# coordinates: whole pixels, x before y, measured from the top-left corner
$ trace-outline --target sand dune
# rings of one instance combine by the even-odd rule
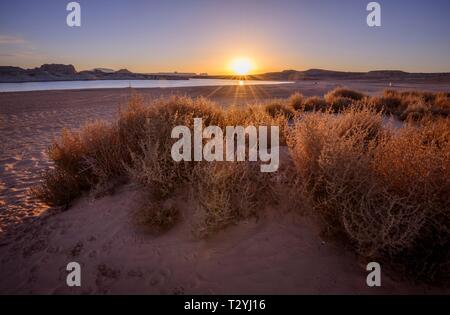
[[[357,260],[355,256],[337,246],[322,240],[312,222],[303,217],[292,214],[280,214],[281,209],[266,209],[266,216],[259,221],[247,221],[220,233],[209,240],[196,240],[191,233],[192,204],[186,195],[179,195],[170,201],[183,207],[182,219],[173,229],[162,235],[154,235],[136,225],[133,214],[142,202],[143,195],[135,186],[129,185],[122,188],[114,194],[94,201],[88,198],[80,199],[69,211],[38,220],[22,229],[22,237],[0,248],[1,272],[0,292],[13,294],[28,293],[54,294],[105,293],[127,294],[134,293],[170,294],[267,294],[276,292],[280,294],[319,293],[373,294],[390,293],[432,293],[425,287],[417,287],[407,283],[395,282],[384,275],[382,288],[367,288],[366,281],[365,262]],[[66,265],[73,261],[80,263],[82,272],[82,288],[71,289],[66,286]]]
[[[50,209],[30,196],[29,189],[38,183],[42,171],[50,165],[45,152],[53,137],[58,136],[62,128],[78,128],[87,120],[103,119],[110,120],[118,110],[118,105],[130,97],[130,90],[61,91],[18,93],[0,93],[0,293],[205,293],[429,293],[428,288],[394,281],[384,276],[382,289],[368,289],[365,284],[365,262],[359,262],[355,256],[320,239],[314,224],[294,215],[278,216],[279,209],[267,209],[267,216],[259,222],[245,222],[222,233],[207,241],[193,240],[187,213],[193,209],[189,205],[181,207],[185,213],[184,218],[174,229],[164,235],[155,237],[135,227],[132,218],[142,198],[141,192],[134,186],[125,186],[117,194],[93,201],[89,198],[82,198],[69,211],[53,216],[54,209]],[[300,90],[306,95],[320,95],[338,84],[334,82],[306,83],[293,84],[288,87],[268,86],[256,91],[246,87],[213,87],[178,89],[151,89],[138,91],[146,97],[174,94],[187,94],[193,96],[208,96],[222,105],[234,104],[271,97],[288,97],[293,91]],[[81,262],[83,270],[83,287],[72,291],[65,285],[66,265],[71,261]],[[352,83],[346,85],[374,95],[386,87],[381,83],[368,84]],[[439,85],[423,86],[403,87],[427,90],[444,90],[448,88]],[[172,202],[187,203],[180,197]]]

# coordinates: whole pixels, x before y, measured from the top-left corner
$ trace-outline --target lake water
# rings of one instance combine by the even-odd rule
[[[243,81],[220,79],[191,79],[187,80],[103,80],[81,81],[62,81],[40,82],[10,83],[0,83],[0,92],[12,92],[33,91],[56,90],[90,89],[122,88],[126,88],[130,87],[135,88],[163,88],[186,87],[209,86],[252,85],[288,84],[293,82],[268,81],[248,80]]]

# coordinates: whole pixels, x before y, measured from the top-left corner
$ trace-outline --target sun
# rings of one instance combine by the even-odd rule
[[[249,73],[253,68],[253,64],[251,60],[247,58],[237,58],[233,60],[232,61],[230,65],[231,70],[237,75],[241,75],[241,76],[249,74]]]

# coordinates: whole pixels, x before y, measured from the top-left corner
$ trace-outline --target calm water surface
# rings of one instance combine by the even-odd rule
[[[250,85],[288,84],[293,82],[246,80],[244,81],[220,79],[190,79],[188,80],[103,80],[81,81],[63,81],[41,82],[11,83],[0,83],[0,92],[11,92],[32,91],[55,90],[91,89],[124,88],[130,87],[135,88],[162,88],[185,87],[210,86]]]

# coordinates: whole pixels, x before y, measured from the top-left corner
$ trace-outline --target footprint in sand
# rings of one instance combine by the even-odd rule
[[[160,269],[153,272],[151,272],[148,282],[151,286],[161,286],[165,283],[166,283],[169,278],[170,278],[172,274],[171,270],[167,268],[162,268],[164,269]]]
[[[98,254],[96,250],[91,251],[88,255],[88,257],[92,259],[97,257]]]
[[[114,283],[119,280],[119,279],[121,275],[121,270],[119,269],[115,269],[110,267],[105,264],[102,264],[97,267],[97,275],[95,283],[96,283],[99,292],[106,293],[108,292],[108,287],[110,287]]]
[[[82,241],[78,241],[77,243],[72,249],[69,256],[74,258],[79,256],[82,250],[84,245]]]

